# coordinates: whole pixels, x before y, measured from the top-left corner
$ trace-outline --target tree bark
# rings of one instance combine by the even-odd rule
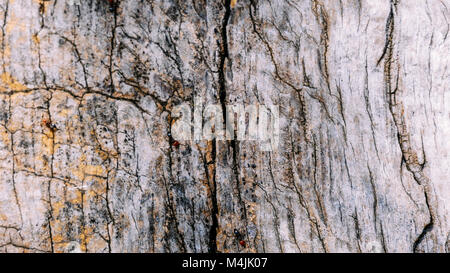
[[[449,41],[450,2],[446,0],[413,1],[401,0],[360,1],[308,0],[171,1],[41,0],[0,0],[0,54],[0,252],[448,252],[450,236],[450,152]],[[278,150],[262,151],[257,140],[177,140],[171,137],[174,107],[186,102],[193,110],[197,97],[203,100],[203,110],[208,105],[255,104],[278,105],[280,121]]]

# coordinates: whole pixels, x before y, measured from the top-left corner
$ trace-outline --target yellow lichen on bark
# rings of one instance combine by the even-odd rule
[[[0,74],[0,81],[2,82],[2,86],[0,86],[0,92],[19,91],[23,91],[28,89],[26,86],[18,81],[8,73],[7,72]]]

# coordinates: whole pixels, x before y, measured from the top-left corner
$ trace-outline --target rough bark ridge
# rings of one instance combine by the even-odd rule
[[[160,1],[154,0],[88,1],[0,0],[0,252],[414,252],[448,252],[450,236],[450,147],[449,51],[450,0],[410,1],[406,0],[352,1],[318,0]],[[256,141],[181,141],[179,146],[172,145],[171,126],[177,119],[170,114],[174,106],[186,101],[194,108],[194,97],[203,97],[203,105],[218,104],[224,109],[230,104],[275,104],[280,106],[280,142],[278,151],[263,152]],[[247,244],[241,247],[233,232],[236,228]]]

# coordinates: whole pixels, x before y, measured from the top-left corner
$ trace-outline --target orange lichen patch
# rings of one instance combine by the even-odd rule
[[[88,245],[90,240],[91,240],[92,228],[86,227],[84,229],[83,227],[81,234],[80,233],[81,246],[81,250],[84,252],[86,252],[87,248],[86,246]]]
[[[39,44],[40,42],[40,40],[37,34],[33,34],[32,36],[32,40],[35,44]]]
[[[109,154],[106,152],[97,147],[95,149],[96,154],[103,160],[105,160],[111,155],[113,156],[117,156],[117,152],[115,150],[111,151],[108,151],[111,153]],[[104,148],[105,150],[107,149],[105,148]]]
[[[0,137],[2,144],[2,146],[10,147],[11,143],[11,135],[8,133],[9,132],[3,129],[1,129],[0,132]]]
[[[18,81],[8,73],[7,72],[0,74],[0,80],[4,86],[0,87],[0,91],[2,92],[9,91],[23,91],[29,88],[27,88],[27,87]]]
[[[53,202],[52,205],[53,211],[53,215],[59,215],[61,210],[64,206],[64,202],[63,201],[59,201],[57,202]]]
[[[77,196],[69,201],[69,202],[73,204],[81,204],[83,201],[83,196],[82,191],[78,191],[74,194]]]
[[[58,234],[54,234],[52,237],[53,241],[54,244],[58,244],[62,243],[64,239],[62,235]]]
[[[56,113],[58,116],[67,117],[65,118],[69,117],[69,110],[67,109],[62,109],[57,113]]]
[[[105,184],[106,179],[101,178],[97,177],[92,177],[92,178],[89,189],[87,192],[87,198],[91,198],[95,197],[99,195],[102,195],[106,193],[106,189]]]
[[[3,54],[5,59],[8,59],[11,55],[11,50],[9,46],[5,45],[4,49],[3,50]]]
[[[72,174],[78,179],[78,180],[83,181],[88,177],[102,177],[106,176],[106,170],[103,166],[99,165],[91,165],[87,163],[86,162],[86,155],[82,154],[79,159],[76,167],[71,169]]]
[[[55,252],[63,252],[65,247],[68,245],[68,241],[66,237],[65,236],[65,229],[64,225],[62,225],[60,220],[55,219],[51,221],[52,229],[52,237],[53,243],[55,247]]]
[[[50,135],[44,134],[41,135],[41,140],[43,151],[46,154],[52,154],[54,153],[53,138],[53,132],[50,131],[49,134]]]
[[[0,214],[0,221],[7,221],[7,216],[4,214]]]
[[[97,165],[89,165],[84,163],[84,164],[79,165],[79,167],[75,172],[74,170],[74,175],[80,180],[82,180],[90,176],[104,176],[106,175],[106,171],[103,166]]]
[[[231,0],[230,6],[232,7],[230,8],[234,8],[235,4],[236,6],[237,0]]]

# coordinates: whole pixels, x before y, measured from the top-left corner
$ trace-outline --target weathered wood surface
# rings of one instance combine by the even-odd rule
[[[0,0],[0,104],[0,252],[378,252],[448,252],[450,236],[450,146],[449,39],[450,4],[448,0],[414,1],[410,0],[346,1],[324,0],[240,0],[232,7],[230,1],[131,0],[117,1],[116,9],[105,0],[74,1]],[[280,143],[277,151],[261,151],[256,141],[182,141],[178,148],[170,144],[171,109],[182,102],[193,104],[194,96],[202,97],[205,104],[275,104],[280,106]],[[242,233],[247,247],[240,246],[233,233],[234,228]]]

